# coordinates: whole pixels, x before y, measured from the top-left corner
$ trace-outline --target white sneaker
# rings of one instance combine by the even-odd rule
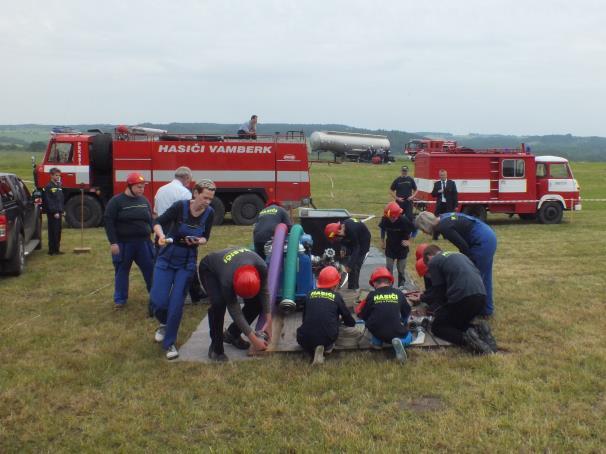
[[[403,345],[400,338],[393,338],[392,341],[392,345],[394,349],[396,357],[396,360],[401,363],[405,362],[407,358],[407,355]]]
[[[166,352],[166,357],[168,360],[172,360],[178,358],[179,354],[178,350],[177,349],[174,344],[170,346]]]
[[[324,345],[320,345],[315,348],[315,350],[312,365],[316,365],[323,364],[324,362]]]
[[[160,325],[157,329],[155,333],[154,338],[155,342],[159,343],[164,341],[166,330],[166,325]]]

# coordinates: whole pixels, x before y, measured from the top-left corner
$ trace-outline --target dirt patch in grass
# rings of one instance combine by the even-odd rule
[[[405,401],[400,403],[400,407],[402,410],[406,410],[410,411],[414,413],[423,413],[436,411],[444,409],[446,406],[442,399],[436,396],[420,396],[420,397]]]

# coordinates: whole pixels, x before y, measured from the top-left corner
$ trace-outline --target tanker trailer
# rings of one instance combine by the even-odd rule
[[[348,132],[326,131],[314,131],[310,137],[311,152],[331,151],[335,157],[341,157],[353,161],[370,161],[375,154],[383,154],[384,162],[393,161],[393,157],[389,156],[390,143],[388,137],[381,135],[365,134]]]

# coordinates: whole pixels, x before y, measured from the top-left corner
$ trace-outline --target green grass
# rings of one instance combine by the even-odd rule
[[[342,353],[328,359],[323,368],[312,369],[300,354],[277,355],[258,361],[220,365],[168,363],[152,338],[156,324],[145,316],[147,297],[139,270],[133,269],[129,305],[122,313],[112,310],[113,269],[102,229],[86,230],[84,243],[92,247],[92,254],[49,257],[41,250],[28,257],[26,274],[18,278],[0,278],[0,305],[3,316],[0,332],[0,452],[212,451],[263,452],[369,451],[598,452],[606,445],[606,340],[604,316],[606,290],[603,227],[606,223],[606,203],[585,202],[581,213],[567,214],[561,225],[545,226],[500,216],[490,218],[500,240],[495,263],[495,303],[497,314],[492,323],[498,342],[508,352],[491,357],[474,357],[455,349],[440,351],[410,351],[410,361],[403,367],[374,352]],[[343,207],[357,213],[380,213],[388,197],[388,185],[398,172],[397,166],[333,165],[312,165],[312,194],[318,207]],[[606,198],[603,186],[606,164],[572,164],[584,198]],[[216,228],[206,251],[250,243],[252,228],[229,225]],[[184,343],[206,312],[206,307],[186,306],[178,343]],[[1,154],[1,169],[30,175],[28,160]],[[69,251],[79,244],[79,231],[64,230],[63,250]],[[376,218],[369,223],[376,238]]]

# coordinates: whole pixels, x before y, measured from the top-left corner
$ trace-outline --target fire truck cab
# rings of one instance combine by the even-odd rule
[[[427,139],[416,139],[410,141],[405,145],[404,154],[410,157],[411,161],[415,161],[417,153],[424,151],[428,153],[440,152],[444,152],[457,149],[457,141],[451,141]]]
[[[423,150],[416,155],[415,178],[418,188],[416,205],[421,209],[433,209],[435,199],[431,194],[434,184],[439,178],[439,170],[447,170],[448,178],[456,182],[458,193],[458,210],[485,220],[488,212],[495,213],[518,214],[520,218],[528,220],[536,219],[545,224],[560,224],[565,210],[581,210],[580,188],[566,159],[554,156],[533,156],[523,143],[519,149],[496,149],[476,150],[458,147],[443,151]]]
[[[206,178],[215,181],[217,189],[212,206],[215,210],[215,223],[221,223],[226,212],[230,212],[234,224],[249,225],[255,222],[258,213],[268,200],[276,200],[288,208],[310,204],[310,187],[306,138],[303,133],[289,133],[285,135],[258,136],[254,139],[203,134],[168,134],[164,131],[147,128],[119,126],[110,134],[96,130],[83,133],[72,131],[55,131],[51,136],[43,161],[33,169],[36,186],[42,189],[49,181],[51,168],[55,167],[62,171],[63,190],[66,200],[66,222],[73,227],[80,227],[81,211],[84,227],[94,227],[100,225],[106,203],[112,196],[125,190],[127,174],[137,171],[149,181],[144,194],[152,206],[157,188],[173,180],[176,167],[187,166],[192,170],[194,182]]]

